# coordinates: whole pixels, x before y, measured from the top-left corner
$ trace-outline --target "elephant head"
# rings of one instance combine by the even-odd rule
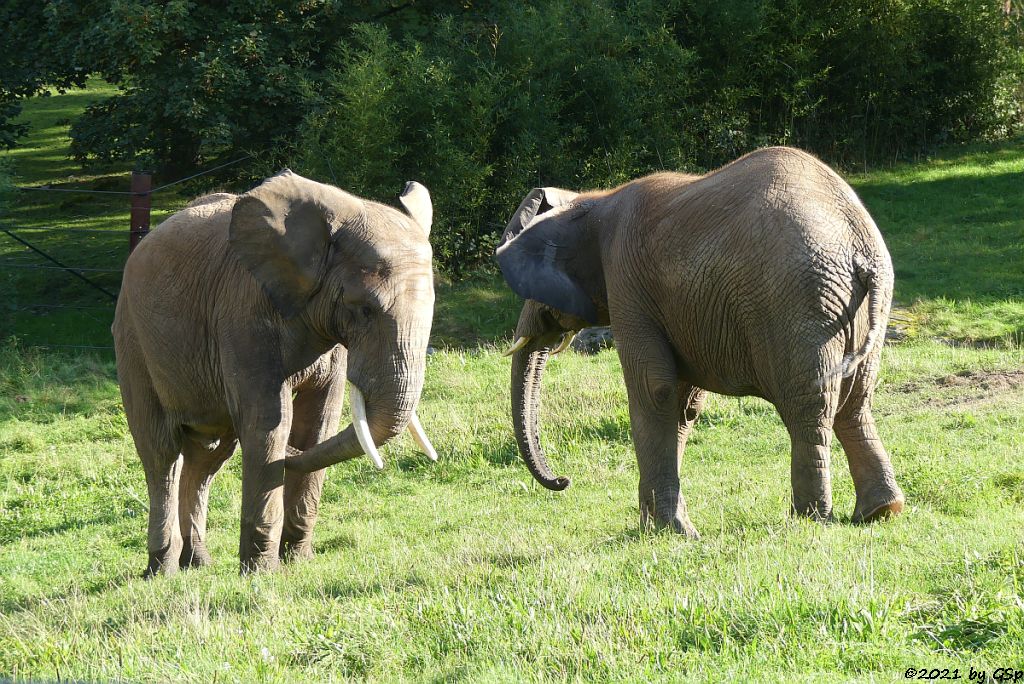
[[[334,437],[302,453],[290,450],[285,467],[308,472],[366,453],[379,468],[383,465],[376,447],[409,426],[427,454],[436,459],[414,413],[423,386],[426,354],[433,310],[432,254],[428,239],[433,212],[428,191],[419,183],[409,182],[400,198],[406,212],[363,200],[334,187],[312,181],[286,170],[238,198],[232,214],[228,239],[234,253],[259,284],[280,316],[289,324],[282,330],[302,330],[325,350],[339,343],[348,349],[347,378],[349,382],[353,424]]]
[[[509,221],[496,256],[504,276],[512,289],[525,300],[516,329],[516,342],[507,354],[512,354],[512,410],[515,433],[521,456],[535,479],[546,488],[559,491],[569,486],[570,479],[553,475],[540,444],[539,417],[542,376],[549,358],[566,347],[576,331],[592,325],[604,325],[608,323],[607,299],[596,234],[592,224],[600,200],[597,194],[582,195],[558,188],[536,188],[529,193]]]

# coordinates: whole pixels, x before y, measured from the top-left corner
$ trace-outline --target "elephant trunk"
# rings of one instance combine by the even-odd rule
[[[555,476],[550,469],[540,444],[539,416],[542,376],[551,351],[550,345],[534,349],[530,345],[526,345],[513,353],[511,385],[512,407],[514,428],[520,454],[534,478],[548,490],[559,491],[566,489],[571,482],[568,478]]]
[[[334,436],[302,452],[290,449],[284,466],[289,469],[304,472],[312,472],[366,453],[378,468],[383,468],[383,462],[377,451],[378,447],[408,427],[416,440],[432,459],[436,461],[436,455],[423,432],[415,413],[423,385],[425,358],[412,359],[398,354],[387,367],[393,369],[396,379],[382,383],[374,379],[350,378],[350,405],[352,424]]]

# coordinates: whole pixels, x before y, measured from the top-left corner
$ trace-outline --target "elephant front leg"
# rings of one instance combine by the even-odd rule
[[[631,344],[628,339],[618,341],[629,401],[631,432],[638,460],[640,521],[642,529],[666,528],[695,540],[700,536],[689,518],[685,501],[681,492],[679,471],[681,455],[692,421],[684,425],[685,408],[680,405],[691,400],[690,392],[682,396],[672,355],[665,343],[639,345]]]
[[[289,443],[293,447],[300,450],[306,450],[326,440],[337,430],[340,419],[344,396],[346,361],[344,349],[339,347],[335,351],[333,362],[333,380],[324,387],[299,389],[294,400],[293,421]],[[319,504],[326,473],[326,468],[309,474],[286,469],[284,495],[284,523],[279,554],[282,559],[296,560],[313,557],[313,530],[318,514]]]
[[[679,391],[680,405],[678,424],[677,450],[680,461],[683,455],[688,438],[697,419],[704,406],[707,395],[706,391],[689,383],[681,382]]]
[[[279,552],[283,521],[283,502],[284,462],[289,426],[285,424],[266,432],[255,430],[241,436],[243,466],[242,485],[241,529],[239,553],[241,572],[248,572],[276,569],[279,563]]]

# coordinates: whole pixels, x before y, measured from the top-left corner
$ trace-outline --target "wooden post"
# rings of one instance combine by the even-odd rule
[[[150,224],[152,176],[150,172],[144,171],[133,171],[131,179],[130,247],[129,254],[133,251],[145,235],[149,232]]]

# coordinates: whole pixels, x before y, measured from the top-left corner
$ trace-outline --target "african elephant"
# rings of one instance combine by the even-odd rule
[[[856,491],[855,522],[899,514],[905,503],[870,410],[892,296],[893,268],[880,232],[852,189],[832,170],[806,152],[780,147],[758,150],[702,177],[660,172],[606,191],[575,193],[553,188],[533,189],[509,222],[496,256],[507,283],[526,301],[517,325],[512,366],[513,419],[519,450],[535,479],[550,490],[564,490],[570,480],[552,475],[539,441],[540,384],[547,359],[572,332],[591,325],[612,325],[628,394],[631,431],[638,462],[641,521],[697,538],[680,489],[679,467],[687,437],[703,405],[706,391],[732,396],[760,396],[775,405],[791,438],[792,507],[795,513],[821,518],[831,517],[830,443],[833,429],[846,450]]]
[[[312,556],[312,537],[326,466],[367,452],[379,469],[383,464],[375,447],[409,426],[423,449],[437,459],[414,413],[421,392],[433,309],[432,254],[428,239],[433,213],[428,190],[416,182],[408,183],[400,199],[407,214],[284,170],[243,195],[219,194],[201,198],[166,220],[140,243],[127,261],[113,326],[118,376],[128,424],[144,467],[150,500],[147,575],[211,563],[206,543],[207,503],[212,477],[242,443],[241,570],[272,569],[283,558]],[[349,383],[353,425],[327,440],[338,427],[346,378]]]

